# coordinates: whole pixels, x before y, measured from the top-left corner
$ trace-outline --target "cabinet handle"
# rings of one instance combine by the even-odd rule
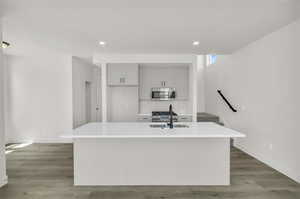
[[[126,78],[122,77],[121,79],[120,77],[120,83],[125,83],[126,79],[125,81]]]

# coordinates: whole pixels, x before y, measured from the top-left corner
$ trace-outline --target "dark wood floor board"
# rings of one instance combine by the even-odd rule
[[[235,148],[231,149],[231,186],[121,186],[81,187],[73,187],[73,148],[72,144],[33,144],[23,148],[13,148],[18,145],[10,145],[9,148],[12,152],[7,155],[7,168],[9,179],[9,184],[0,189],[0,199],[120,199],[196,199],[200,198],[207,199],[300,199],[300,185],[282,174]]]

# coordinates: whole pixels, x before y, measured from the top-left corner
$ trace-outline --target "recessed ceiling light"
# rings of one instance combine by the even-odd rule
[[[2,48],[4,49],[10,46],[10,43],[3,41],[2,42]]]
[[[101,41],[100,40],[99,45],[104,46],[106,45],[106,42],[105,41]]]
[[[193,44],[195,46],[197,46],[201,43],[198,41],[194,41]]]

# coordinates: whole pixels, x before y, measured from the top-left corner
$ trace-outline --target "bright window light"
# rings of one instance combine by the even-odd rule
[[[15,151],[16,150],[7,150],[6,149],[5,154],[9,154]]]
[[[23,148],[28,146],[34,143],[30,142],[26,142],[28,143],[23,143],[14,145],[12,148],[15,149]]]
[[[7,151],[11,150],[14,151],[16,149],[24,148],[31,145],[32,144],[34,143],[32,142],[27,142],[25,143],[19,143],[8,145],[6,148]]]
[[[32,142],[27,142],[25,143],[18,143],[9,145],[5,147],[5,154],[9,154],[14,152],[18,150],[17,149],[25,148],[26,147],[31,145],[32,144],[34,143]]]
[[[209,66],[216,63],[217,59],[217,55],[215,54],[209,54],[211,55],[207,55],[207,66]]]

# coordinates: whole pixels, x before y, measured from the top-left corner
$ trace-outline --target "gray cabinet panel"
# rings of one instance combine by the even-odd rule
[[[110,87],[108,90],[108,121],[111,122],[136,122],[136,120],[138,112],[138,102],[139,104],[138,97],[138,87]]]
[[[150,100],[151,98],[151,88],[158,87],[166,87],[175,88],[176,90],[177,95],[176,99],[179,100],[188,100],[189,96],[189,69],[187,66],[177,67],[176,66],[172,67],[160,67],[142,66],[140,69],[140,99],[145,100]]]
[[[111,64],[108,64],[107,72],[108,71],[107,77],[108,85],[111,86],[121,86],[134,85],[134,86],[139,84],[139,80],[138,76],[139,76],[138,64],[124,63],[115,63]]]

